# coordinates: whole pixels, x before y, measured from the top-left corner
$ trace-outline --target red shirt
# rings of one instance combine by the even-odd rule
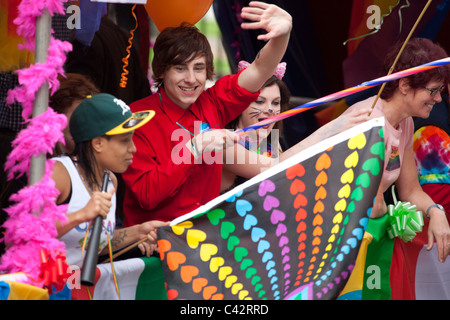
[[[152,220],[170,221],[184,214],[191,212],[219,195],[222,172],[222,154],[205,153],[202,160],[195,160],[185,145],[193,136],[189,133],[198,134],[200,121],[208,124],[212,129],[224,128],[225,124],[236,118],[247,108],[249,104],[257,99],[259,92],[251,93],[237,85],[238,75],[229,75],[218,80],[214,86],[204,91],[195,102],[186,110],[173,103],[161,87],[158,93],[135,102],[129,106],[133,112],[144,110],[153,110],[157,113],[150,122],[135,131],[133,139],[137,149],[133,158],[133,162],[122,176],[126,186],[124,202],[124,225],[129,226]],[[196,121],[197,128],[193,128]],[[215,159],[220,161],[210,161]]]

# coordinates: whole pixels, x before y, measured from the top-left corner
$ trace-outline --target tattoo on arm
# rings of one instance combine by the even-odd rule
[[[112,239],[111,238],[111,243],[113,250],[119,248],[125,241],[126,237],[128,237],[127,230],[116,230]]]

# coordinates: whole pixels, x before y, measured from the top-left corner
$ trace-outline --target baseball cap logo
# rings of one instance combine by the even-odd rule
[[[150,112],[144,111],[143,112],[135,113],[128,121],[124,123],[122,127],[125,128],[130,128],[134,127],[147,118],[150,114]]]
[[[122,115],[123,115],[129,111],[130,111],[130,109],[128,105],[123,101],[121,99],[115,98],[113,99],[114,103],[115,103],[122,108]]]
[[[139,121],[137,119],[133,118],[131,118],[127,123],[123,124],[123,128],[131,128],[135,126]]]

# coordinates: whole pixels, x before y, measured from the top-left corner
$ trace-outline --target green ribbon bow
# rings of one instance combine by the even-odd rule
[[[394,191],[394,187],[392,187],[392,193],[395,205],[390,204],[388,207],[389,221],[389,226],[387,230],[388,234],[390,238],[398,237],[405,242],[412,241],[416,234],[416,233],[421,232],[424,224],[422,211],[416,211],[416,205],[413,205],[409,202],[405,202],[397,201]]]

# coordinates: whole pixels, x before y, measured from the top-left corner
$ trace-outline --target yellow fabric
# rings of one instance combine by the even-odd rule
[[[10,281],[4,281],[10,285],[10,291],[9,295],[8,300],[49,300],[49,295],[47,290],[31,285],[18,282]]]
[[[341,296],[347,293],[362,290],[364,275],[364,271],[368,245],[372,242],[373,236],[365,231],[354,268],[346,285],[340,294]]]

